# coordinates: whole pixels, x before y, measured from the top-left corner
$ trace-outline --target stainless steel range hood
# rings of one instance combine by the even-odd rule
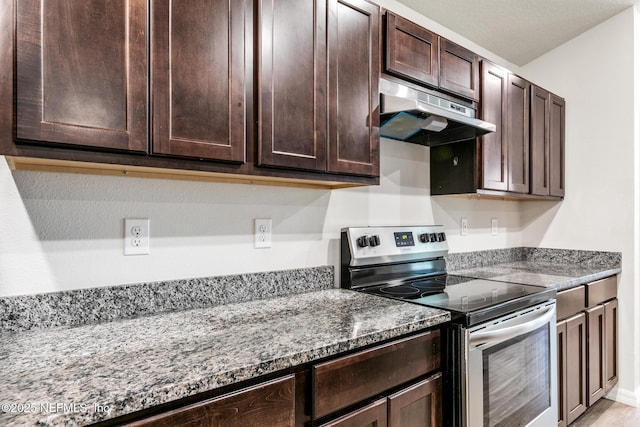
[[[381,102],[380,106],[381,118],[380,136],[430,146],[475,139],[477,137],[496,130],[496,125],[476,118],[476,111],[472,108],[461,103],[456,103],[429,93],[419,91],[395,82],[381,78],[380,83]]]

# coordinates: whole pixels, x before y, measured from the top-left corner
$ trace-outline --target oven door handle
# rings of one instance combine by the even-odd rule
[[[535,330],[551,321],[555,316],[555,305],[552,305],[542,313],[537,315],[534,319],[521,324],[516,325],[491,331],[471,333],[469,337],[469,345],[477,347],[489,343],[500,341],[504,341]]]

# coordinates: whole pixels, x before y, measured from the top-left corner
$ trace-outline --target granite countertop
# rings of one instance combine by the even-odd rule
[[[498,281],[555,288],[558,291],[564,290],[620,273],[621,269],[619,265],[591,265],[530,260],[501,263],[493,265],[460,269],[448,271],[449,274]]]
[[[3,334],[0,350],[0,425],[82,425],[111,418],[298,365],[450,321],[448,312],[340,289],[330,289],[287,296],[194,309],[71,327],[63,326]]]

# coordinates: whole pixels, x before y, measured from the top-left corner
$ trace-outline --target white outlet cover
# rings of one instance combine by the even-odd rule
[[[467,236],[468,234],[468,218],[461,218],[461,223],[460,232],[461,236]]]
[[[254,221],[254,248],[260,249],[263,248],[270,248],[272,239],[271,240],[272,232],[272,219],[260,219],[256,218]]]
[[[498,233],[498,219],[496,218],[492,218],[491,221],[491,234],[492,236],[496,236]]]
[[[150,219],[144,218],[126,218],[124,221],[124,255],[146,255],[150,253]]]

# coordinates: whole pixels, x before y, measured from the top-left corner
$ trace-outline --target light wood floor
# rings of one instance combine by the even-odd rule
[[[591,407],[580,417],[576,421],[569,426],[574,427],[640,427],[640,408],[636,408],[620,403],[608,399],[602,398]]]

